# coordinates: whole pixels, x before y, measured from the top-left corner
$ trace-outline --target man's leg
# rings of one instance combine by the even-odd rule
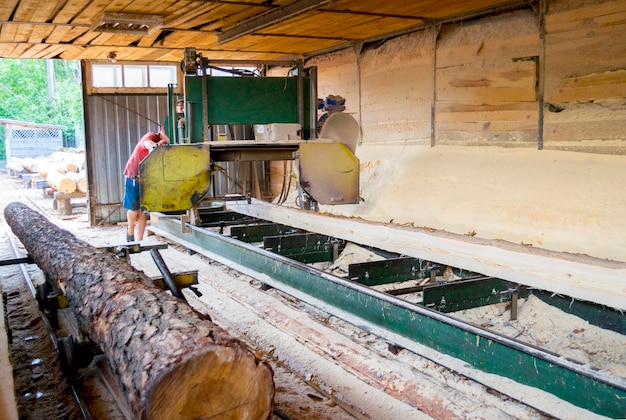
[[[143,239],[148,217],[147,213],[146,213],[142,211],[138,211],[137,219],[136,223],[137,227],[137,241],[142,241]]]
[[[127,240],[132,241],[134,241],[134,236],[135,226],[136,224],[139,228],[139,216],[141,212],[137,210],[128,210],[127,213],[127,221],[128,225],[127,234]],[[145,223],[144,226],[145,228]]]

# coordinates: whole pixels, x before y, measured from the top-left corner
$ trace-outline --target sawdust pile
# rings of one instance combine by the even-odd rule
[[[626,336],[612,331],[597,327],[578,317],[564,312],[542,301],[534,295],[530,295],[527,299],[519,299],[518,304],[518,320],[510,321],[510,310],[508,303],[503,303],[470,309],[454,313],[450,315],[470,323],[539,347],[543,348],[580,363],[626,378]]]

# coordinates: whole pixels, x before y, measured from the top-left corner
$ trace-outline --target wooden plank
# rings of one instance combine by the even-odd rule
[[[69,46],[64,49],[63,53],[60,54],[60,58],[61,58],[65,60],[75,60],[85,49],[85,47],[75,46]]]
[[[17,25],[2,25],[0,29],[0,42],[17,42],[15,41],[15,37],[17,30]]]
[[[460,235],[449,234],[444,232],[327,215],[255,201],[250,205],[244,202],[228,202],[228,208],[247,215],[333,236],[360,244],[378,247],[405,255],[449,265],[569,296],[578,299],[595,302],[619,309],[626,309],[626,288],[623,283],[626,276],[626,263],[609,261],[596,258],[526,247],[502,241],[492,241]]]
[[[505,87],[501,88],[479,87],[461,89],[455,88],[437,88],[436,91],[437,102],[446,101],[471,103],[472,104],[488,104],[502,102],[520,101],[533,102],[537,101],[536,89],[535,86],[529,86],[527,87]]]
[[[461,65],[461,64],[470,65],[481,67],[485,65],[485,61],[501,61],[505,57],[526,57],[538,55],[539,45],[539,37],[538,32],[524,35],[520,34],[514,38],[499,38],[495,35],[493,35],[495,39],[485,39],[478,37],[473,42],[460,45],[438,47],[436,54],[437,68],[442,68]]]
[[[585,1],[581,7],[577,7],[565,2],[561,4],[557,2],[551,4],[549,11],[545,18],[546,24],[551,26],[554,30],[559,31],[558,25],[562,24],[566,27],[570,27],[573,25],[577,25],[582,22],[587,25],[594,22],[599,17],[604,17],[614,15],[619,15],[626,10],[625,3],[621,0],[616,0],[612,1],[597,1],[593,2]]]
[[[12,16],[14,10],[18,4],[20,0],[3,0],[0,4],[0,20],[6,21],[7,20]]]
[[[479,68],[468,66],[454,66],[436,70],[437,87],[465,88],[484,87],[498,88],[503,87],[534,87],[536,83],[536,66],[534,62],[530,61],[523,61],[506,66],[491,68]]]
[[[485,120],[479,121],[469,119],[465,121],[442,121],[436,120],[435,125],[437,132],[442,131],[456,131],[475,132],[517,132],[526,131],[536,133],[537,129],[537,119],[533,120],[521,121],[516,120],[510,121]]]

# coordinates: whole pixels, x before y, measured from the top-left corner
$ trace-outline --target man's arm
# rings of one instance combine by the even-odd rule
[[[165,134],[164,128],[165,127],[161,126],[161,130],[159,131],[158,135],[160,139],[157,143],[157,145],[166,145],[170,143],[170,141],[169,137]]]

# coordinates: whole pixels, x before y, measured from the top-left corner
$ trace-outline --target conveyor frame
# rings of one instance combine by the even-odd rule
[[[509,378],[519,383],[540,389],[574,405],[597,414],[617,418],[626,415],[626,380],[606,375],[544,350],[491,332],[449,317],[441,313],[342,279],[252,245],[188,224],[184,232],[180,220],[173,216],[155,215],[151,228],[155,233],[179,242],[184,241],[186,246],[255,277],[260,281],[305,301],[340,318],[350,321],[367,330],[375,329],[377,334],[392,341],[398,335],[465,362],[475,369]]]

